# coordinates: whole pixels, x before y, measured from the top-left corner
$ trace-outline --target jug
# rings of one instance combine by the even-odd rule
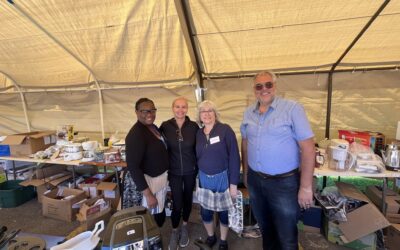
[[[398,145],[397,145],[392,143],[392,144],[387,145],[386,150],[381,150],[383,160],[385,165],[388,170],[397,171],[399,171],[400,169],[399,147]]]
[[[355,163],[356,159],[356,158],[347,148],[343,148],[340,146],[329,146],[328,151],[328,159],[329,157],[328,166],[329,168],[338,171],[347,171],[351,169]]]

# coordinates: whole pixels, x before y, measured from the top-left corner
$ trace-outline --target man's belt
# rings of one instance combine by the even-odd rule
[[[252,170],[256,173],[261,177],[264,179],[275,179],[288,177],[296,174],[300,171],[299,170],[298,168],[295,169],[285,173],[275,175],[271,175],[256,171]]]

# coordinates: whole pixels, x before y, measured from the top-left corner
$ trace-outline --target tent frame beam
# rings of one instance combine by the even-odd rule
[[[31,128],[29,119],[27,111],[26,100],[23,92],[21,88],[17,82],[9,75],[3,71],[0,70],[0,74],[1,73],[9,79],[17,90],[18,94],[19,93],[21,100],[24,113],[25,120],[28,132],[31,132]]]
[[[363,28],[350,44],[343,53],[333,65],[328,75],[328,86],[327,105],[327,109],[325,134],[325,138],[330,138],[330,128],[331,114],[332,105],[333,83],[333,72],[334,74],[336,68],[340,63],[343,59],[350,51],[363,35],[389,3],[391,1],[389,0],[385,0],[379,8],[374,14]]]
[[[193,36],[194,32],[193,33],[191,22],[190,22],[186,0],[174,0],[178,16],[181,27],[186,43],[192,64],[194,68],[196,77],[198,81],[198,89],[203,89],[204,87],[202,72],[202,66],[200,62],[200,56]],[[201,91],[201,97],[200,95],[201,100],[205,100],[204,99],[203,91]]]
[[[372,71],[393,70],[400,70],[400,66],[386,66],[382,67],[366,68],[359,67],[355,67],[352,69],[347,69],[335,70],[335,73],[356,72],[367,72]],[[288,72],[282,72],[275,70],[271,70],[280,76],[289,75],[300,75],[321,74],[327,74],[331,71],[329,70],[320,70],[310,71]],[[252,73],[240,74],[233,75],[217,76],[207,77],[207,80],[227,79],[242,78],[252,78],[258,72],[256,72]]]

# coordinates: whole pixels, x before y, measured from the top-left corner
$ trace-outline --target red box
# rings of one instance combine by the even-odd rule
[[[356,142],[366,146],[369,146],[374,152],[378,152],[382,149],[384,149],[385,141],[385,136],[382,134],[378,132],[363,131],[343,130],[338,130],[339,134],[339,139],[344,139],[348,141],[349,143]]]

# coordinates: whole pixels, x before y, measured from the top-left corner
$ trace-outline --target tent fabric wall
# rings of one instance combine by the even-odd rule
[[[78,136],[87,136],[95,140],[102,141],[101,134],[99,106],[97,91],[69,91],[65,92],[26,93],[25,96],[27,103],[29,119],[32,127],[32,131],[41,130],[56,130],[59,125],[74,125],[74,129],[79,132]],[[196,100],[193,86],[183,86],[185,87],[165,88],[141,88],[112,90],[102,91],[103,95],[103,107],[106,138],[117,132],[121,137],[125,137],[125,135],[136,121],[136,117],[134,105],[137,100],[142,97],[146,97],[153,100],[158,110],[155,123],[159,125],[164,121],[172,117],[172,101],[179,96],[183,96],[187,98],[189,102],[189,110],[188,114],[194,121],[196,116]],[[20,132],[26,132],[26,128],[21,101],[18,94],[0,95],[0,135],[14,134]]]
[[[16,93],[12,94],[4,94],[0,95],[0,135],[6,135],[12,133],[21,132],[25,132],[27,129],[24,116],[20,95]]]
[[[382,132],[389,138],[395,137],[397,123],[400,119],[400,89],[399,85],[400,77],[400,71],[375,71],[371,72],[339,73],[334,74],[331,126],[330,134],[333,139],[338,137],[338,129],[366,130]],[[327,74],[315,74],[313,75],[286,75],[278,77],[278,95],[300,102],[304,107],[312,127],[317,142],[323,139],[325,134]],[[236,133],[237,137],[240,138],[240,126],[244,109],[255,101],[251,78],[211,80],[206,82],[207,89],[206,98],[214,101],[221,112],[223,122],[230,124]]]
[[[346,49],[382,3],[382,1],[311,1],[217,1],[209,0],[207,1],[189,1],[194,24],[195,34],[205,66],[205,74],[209,76],[224,75],[233,72],[253,72],[264,68],[285,70],[292,69],[307,69],[311,71],[318,69],[329,69]],[[342,63],[373,63],[378,64],[388,62],[399,64],[400,46],[399,38],[400,26],[394,23],[400,23],[400,1],[391,1],[382,15],[372,26],[361,40],[344,59]],[[338,69],[345,68],[339,65]]]
[[[72,1],[36,0],[28,1],[14,0],[12,4],[7,1],[0,1],[0,70],[11,77],[23,88],[73,87],[93,84],[96,80],[101,84],[120,84],[131,85],[139,83],[190,82],[195,74],[182,31],[179,18],[174,1],[104,0]],[[200,56],[203,76],[228,75],[257,71],[263,69],[277,69],[283,72],[303,70],[327,70],[341,55],[384,1],[343,0],[331,1],[256,0],[252,1],[236,0],[202,0],[185,0],[196,49]],[[400,65],[400,1],[391,1],[365,34],[336,69],[352,67],[375,67],[379,65]],[[3,87],[12,86],[11,82],[0,81]]]
[[[324,138],[326,111],[326,98],[327,74],[316,74],[314,75],[298,75],[280,76],[278,79],[278,85],[277,95],[300,102],[304,107],[317,139]],[[252,78],[235,78],[231,79],[211,80],[206,82],[206,98],[215,102],[221,113],[222,122],[230,124],[234,130],[238,138],[240,138],[240,124],[242,120],[244,110],[250,105],[255,102],[254,92],[252,86],[253,82]]]
[[[160,125],[164,121],[172,117],[172,113],[171,109],[173,100],[179,96],[183,96],[187,98],[189,102],[189,110],[188,115],[191,117],[195,117],[196,111],[196,100],[194,94],[194,88],[190,86],[183,87],[179,87],[166,89],[167,88],[142,88],[123,90],[116,90],[104,91],[105,130],[109,133],[113,133],[116,131],[127,133],[132,126],[136,122],[135,103],[139,98],[146,97],[153,100],[157,109],[156,119],[155,124]]]
[[[397,121],[400,121],[400,71],[386,71],[362,72],[335,74],[334,81],[334,86],[332,107],[331,128],[332,137],[337,136],[337,129],[348,129],[378,131],[383,133],[390,138],[394,138],[396,133]]]
[[[0,52],[1,56],[0,69],[12,76],[20,86],[41,87],[56,87],[90,83],[94,81],[94,76],[99,82],[116,83],[158,81],[158,82],[181,79],[189,80],[192,74],[193,70],[181,31],[179,21],[173,1],[133,1],[129,0],[121,1],[108,0],[104,1],[91,0],[83,1],[61,1],[38,0],[34,1],[14,1],[16,7],[4,1],[0,2],[1,13],[0,18]],[[77,60],[20,12],[18,8],[22,9],[28,16],[42,27],[91,70],[93,75]]]
[[[335,69],[340,70],[363,70],[387,67],[396,68],[400,67],[400,1],[384,1],[342,0],[334,1],[252,0],[181,0],[187,20],[178,14],[175,4],[180,1],[134,0],[90,0],[84,1],[62,0],[0,1],[0,118],[0,134],[25,132],[27,127],[22,106],[20,91],[26,96],[27,113],[32,129],[54,129],[61,124],[75,124],[77,129],[97,136],[101,130],[99,98],[99,90],[103,96],[104,129],[107,135],[116,131],[127,132],[134,120],[133,101],[143,96],[153,98],[159,108],[157,124],[170,116],[170,101],[179,94],[189,97],[192,109],[197,102],[194,91],[205,79],[206,97],[216,102],[221,109],[222,117],[238,132],[242,111],[254,98],[248,84],[251,79],[243,77],[265,69],[271,69],[281,73],[292,73],[280,77],[280,94],[299,101],[304,105],[318,140],[324,137],[328,81],[326,73],[340,57],[382,5],[389,3]],[[331,132],[333,138],[338,128],[379,130],[394,138],[394,128],[400,118],[389,110],[398,111],[399,85],[397,70],[365,73],[333,73]],[[195,56],[189,55],[187,33],[182,31],[182,22],[187,22],[198,62],[190,60]],[[43,111],[54,109],[57,104],[63,111]],[[198,65],[201,72],[195,72],[193,65]],[[211,79],[229,76],[239,78]],[[195,112],[189,114],[194,118]]]
[[[336,73],[334,77],[331,124],[331,138],[337,137],[337,129],[369,130],[382,132],[389,138],[394,138],[397,123],[400,119],[400,89],[399,85],[400,77],[400,71],[380,71],[345,73]],[[56,129],[58,125],[69,124],[74,124],[75,130],[80,131],[80,136],[86,136],[101,141],[99,118],[98,96],[96,91],[69,91],[65,92],[25,93],[28,109],[28,115],[34,130],[49,129]],[[156,124],[160,125],[162,121],[169,119],[172,115],[171,106],[173,99],[179,96],[184,96],[189,99],[189,115],[192,120],[196,120],[197,109],[193,86],[169,88],[143,88],[112,90],[103,90],[105,129],[107,137],[116,132],[124,136],[136,120],[134,112],[134,102],[141,97],[147,97],[153,99],[158,110]],[[316,137],[316,141],[322,140],[324,136],[326,115],[326,102],[327,74],[314,74],[310,75],[287,75],[279,76],[278,83],[278,95],[298,101],[304,106]],[[240,140],[240,133],[239,129],[243,113],[246,107],[255,101],[252,86],[252,78],[233,78],[205,81],[206,91],[205,98],[215,102],[221,115],[222,122],[230,124]],[[0,133],[4,135],[26,131],[21,101],[18,94],[2,94],[0,98]]]

